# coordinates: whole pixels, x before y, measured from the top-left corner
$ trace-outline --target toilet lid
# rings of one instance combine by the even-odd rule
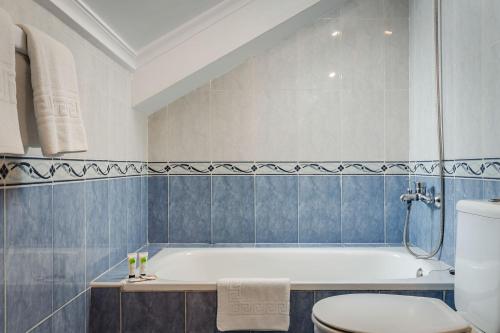
[[[446,332],[450,333],[469,332],[470,326],[464,319],[440,300],[431,298],[407,296],[378,294],[350,294],[326,298],[316,303],[313,308],[313,316],[320,322],[329,327],[340,331],[356,333],[407,333],[419,333],[423,332],[434,333]]]

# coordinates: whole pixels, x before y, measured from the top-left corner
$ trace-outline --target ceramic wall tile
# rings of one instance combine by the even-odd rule
[[[110,238],[109,241],[109,258],[110,266],[112,266],[124,259],[127,255],[127,188],[126,184],[127,180],[126,178],[119,178],[117,179],[110,179],[108,182],[108,193]]]
[[[54,293],[53,298],[54,304],[54,308],[58,308],[85,289],[85,207],[83,204],[85,197],[85,186],[83,182],[59,184],[53,187],[53,217],[54,221],[53,240]]]
[[[298,200],[298,177],[294,176],[257,176],[255,183],[255,188],[256,230],[256,241],[260,243],[294,243],[298,242],[298,214],[297,210]]]
[[[218,161],[251,161],[255,160],[255,134],[256,132],[254,106],[254,98],[250,91],[228,91],[212,91],[210,96],[211,132],[211,160]]]
[[[212,178],[212,209],[213,243],[255,243],[255,228],[254,177],[250,176],[220,176]]]
[[[204,176],[173,176],[169,178],[169,241],[175,243],[211,243],[211,222],[210,218],[211,204],[211,181],[210,177]]]
[[[150,243],[168,243],[168,176],[150,176],[148,179],[148,235]]]
[[[8,222],[6,231],[7,237],[5,247],[5,261],[7,328],[8,332],[24,332],[35,325],[41,320],[51,314],[52,310],[53,282],[53,254],[52,245],[53,239],[52,234],[53,228],[52,205],[52,189],[50,185],[10,189],[5,192],[6,217]]]
[[[294,161],[298,160],[298,152],[297,148],[298,136],[297,111],[297,97],[294,91],[283,90],[277,91],[257,91],[254,96],[256,108],[255,112],[256,122],[256,160],[263,161]]]
[[[341,243],[341,180],[339,176],[299,176],[299,243]]]
[[[185,332],[185,297],[184,292],[132,292],[130,293],[122,293],[121,301],[122,303],[122,332],[136,332],[142,330],[152,332]]]
[[[89,283],[100,274],[109,268],[109,237],[108,186],[106,179],[97,181],[89,181],[85,182],[85,205],[86,227],[86,282]]]
[[[347,243],[384,243],[384,178],[381,176],[342,176],[342,242]],[[361,212],[358,207],[365,207]]]
[[[384,93],[381,91],[346,91],[341,94],[342,111],[341,124],[342,132],[342,160],[347,161],[355,161],[359,160],[370,161],[384,161]]]
[[[210,125],[209,98],[210,92],[208,86],[203,86],[168,106],[167,127],[167,149],[169,160],[178,161],[199,161],[210,160]]]

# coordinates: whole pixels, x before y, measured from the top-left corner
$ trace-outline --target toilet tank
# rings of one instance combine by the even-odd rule
[[[457,224],[455,278],[455,302],[457,310],[465,319],[481,330],[488,333],[500,333],[500,203],[484,201],[476,201],[465,200],[457,202]]]

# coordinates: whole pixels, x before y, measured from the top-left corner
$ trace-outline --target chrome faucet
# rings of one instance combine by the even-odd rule
[[[404,202],[410,203],[413,201],[421,201],[429,205],[433,205],[438,208],[441,206],[441,200],[440,195],[436,195],[432,192],[428,192],[427,189],[426,184],[422,182],[415,182],[414,184],[415,188],[414,192],[410,187],[406,193],[400,196],[400,200]]]

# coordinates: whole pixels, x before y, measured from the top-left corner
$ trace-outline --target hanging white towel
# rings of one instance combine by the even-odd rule
[[[21,138],[17,109],[15,74],[15,43],[14,26],[9,15],[4,10],[0,8],[0,120],[0,153],[9,154],[24,154],[24,149]]]
[[[263,330],[288,331],[290,319],[289,313],[290,305],[290,283],[289,279],[222,279],[217,282],[217,297],[218,301],[217,314],[217,328],[221,331],[246,330]]]
[[[34,108],[40,144],[44,155],[52,155],[69,152],[87,151],[87,139],[81,115],[75,63],[71,51],[66,47],[46,34],[31,26],[20,25],[27,35],[27,45],[31,66],[31,80],[33,91]]]

